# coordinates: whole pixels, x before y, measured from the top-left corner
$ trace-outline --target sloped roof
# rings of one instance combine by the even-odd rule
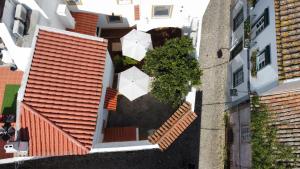
[[[295,148],[295,153],[296,151],[299,157],[300,155],[300,86],[298,91],[295,91],[283,92],[275,94],[262,96],[260,99],[262,103],[266,104],[270,113],[272,113],[272,117],[278,130],[277,131],[278,137],[280,142],[285,143],[287,143]],[[299,167],[300,167],[300,162],[298,163]]]
[[[112,111],[116,111],[117,107],[118,91],[109,87],[106,90],[105,100],[104,107],[105,108]]]
[[[67,155],[71,155],[75,154],[78,155],[85,154],[90,150],[86,147],[76,139],[67,133],[41,114],[37,112],[24,103],[22,103],[20,111],[21,113],[21,128],[26,129],[26,134],[29,136],[29,156],[50,156]],[[24,135],[25,133],[21,133]]]
[[[138,138],[137,133],[137,128],[135,127],[116,127],[112,128],[105,128],[104,133],[104,138],[103,142],[114,142],[131,141],[137,141]]]
[[[192,112],[191,109],[191,104],[186,102],[182,105],[181,105],[175,113],[158,129],[150,136],[149,135],[148,140],[153,144],[158,144],[161,150],[165,150],[166,149],[178,138],[197,117],[196,113]]]
[[[72,16],[74,17],[75,21],[75,29],[71,30],[69,30],[75,32],[89,35],[94,36],[96,35],[97,25],[99,18],[100,17],[96,14],[80,12],[72,12]]]
[[[104,70],[106,55],[107,40],[102,39],[65,31],[56,31],[48,29],[40,29],[37,40],[26,87],[23,102],[32,111],[23,111],[26,119],[32,116],[32,112],[36,112],[40,116],[35,115],[35,119],[43,117],[49,121],[48,125],[57,130],[60,129],[69,137],[76,140],[87,149],[91,148],[95,129],[102,88],[102,81]],[[33,150],[38,148],[35,142],[42,138],[34,132],[31,134],[29,140]],[[30,128],[31,130],[37,130],[44,127],[45,119],[40,119],[43,123],[36,122],[36,126]],[[46,145],[51,145],[51,149],[55,147],[44,137],[44,141]],[[39,155],[39,151],[30,152],[31,155]],[[61,135],[55,135],[53,139],[57,138],[61,139]],[[21,124],[21,126],[28,127],[28,123],[24,123],[27,125]],[[61,155],[56,152],[52,155]],[[25,121],[21,121],[23,124]]]
[[[300,17],[299,13],[300,13],[300,0],[275,0],[275,8],[276,28],[277,50],[278,63],[279,79],[282,80],[290,79],[300,77],[300,25],[299,21]]]

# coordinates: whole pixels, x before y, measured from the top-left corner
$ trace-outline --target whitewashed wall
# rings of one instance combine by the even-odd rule
[[[233,88],[233,73],[241,67],[243,66],[244,80],[244,82],[233,89],[237,89],[239,91],[237,96],[232,96],[230,101],[234,102],[248,95],[248,84],[247,84],[249,73],[247,66],[247,49],[243,49],[234,59],[230,61],[229,66],[228,84],[229,90]],[[243,7],[244,20],[246,20],[247,16],[247,4],[246,0],[239,0],[237,1],[236,1],[235,5],[232,9],[231,14],[231,48],[233,49],[240,41],[243,38],[244,34],[244,23],[241,23],[239,27],[234,31],[233,30],[233,20]]]
[[[45,0],[19,0],[17,1],[26,5],[33,10],[39,11],[40,13],[40,19],[38,23],[39,25],[46,26],[54,28],[63,29],[64,31],[65,27],[64,25],[61,21],[59,17],[56,12],[59,4],[64,3],[64,0],[53,0],[49,1]]]
[[[276,38],[275,21],[274,0],[260,0],[252,10],[250,10],[250,14],[252,19],[253,24],[263,13],[266,8],[269,8],[269,25],[255,38],[251,40],[253,45],[250,50],[250,57],[252,52],[258,48],[262,52],[266,46],[269,45],[271,46],[271,63],[257,72],[257,77],[250,76],[250,85],[251,91],[255,91],[259,94],[276,86],[278,81],[277,55],[276,50]],[[233,72],[237,69],[243,64],[244,70],[244,83],[235,88],[241,91],[247,91],[247,83],[248,77],[250,73],[247,69],[247,54],[246,49],[238,55],[230,62],[230,69],[229,73],[231,85],[232,88],[232,80]],[[243,5],[244,9],[245,20],[247,16],[246,1],[244,0],[238,0],[235,6],[232,10],[232,19],[235,17]],[[231,45],[234,46],[243,35],[243,24],[234,32],[232,31],[231,37],[232,35]],[[247,95],[247,93],[238,93],[238,96],[231,97],[233,102]]]
[[[261,51],[268,45],[272,46],[271,47],[271,64],[270,64],[257,72],[257,76],[256,78],[252,78],[250,79],[251,85],[251,90],[258,91],[256,92],[260,93],[272,88],[277,85],[278,77],[277,57],[276,48],[276,39],[275,18],[274,1],[272,0],[260,0],[256,5],[252,12],[250,13],[256,15],[256,18],[259,18],[263,13],[265,9],[265,8],[269,8],[269,25],[254,39],[251,41],[257,42],[255,46],[253,46],[250,52],[250,53],[257,48]]]
[[[10,33],[11,31],[12,33],[12,30],[14,22],[15,7],[16,3],[14,3],[14,2],[10,0],[6,0],[5,4],[2,18],[2,22],[6,25]]]
[[[246,0],[238,0],[235,5],[231,12],[231,24],[233,24],[233,20],[235,17],[240,11],[243,7],[244,20],[246,20],[247,16],[247,4]],[[234,32],[233,30],[233,26],[230,28],[232,29],[231,36],[231,46],[232,46],[236,45],[243,36],[244,34],[244,23],[242,23]]]
[[[93,146],[95,146],[99,143],[101,143],[103,139],[103,135],[102,130],[104,119],[107,123],[108,112],[107,109],[104,109],[104,104],[105,100],[106,90],[107,87],[111,87],[113,82],[114,68],[113,63],[110,56],[108,52],[107,53],[106,55],[105,68],[102,83],[102,92],[99,106],[98,113],[96,129],[94,136],[93,142]]]
[[[241,52],[230,62],[229,67],[230,67],[229,70],[230,75],[228,77],[230,82],[229,86],[229,90],[233,88],[233,73],[241,67],[243,66],[244,78],[244,82],[241,84],[235,87],[234,89],[236,89],[240,92],[238,92],[238,96],[232,96],[231,98],[232,100],[230,101],[234,102],[248,95],[247,90],[248,92],[248,83],[247,85],[248,77],[247,59],[247,50],[245,49]]]
[[[162,1],[154,0],[133,0],[132,4],[126,5],[118,5],[116,0],[109,0],[111,1],[103,0],[82,0],[82,4],[72,8],[70,8],[74,11],[86,11],[101,14],[100,17],[99,26],[104,27],[125,27],[137,25],[137,29],[145,31],[160,27],[177,27],[181,28],[184,26],[189,26],[190,22],[193,17],[198,17],[202,18],[205,10],[210,0],[166,0]],[[152,19],[152,5],[173,5],[172,14],[171,18],[159,19]],[[123,24],[108,24],[105,17],[102,15],[110,15],[113,13],[116,15],[120,15],[126,19]],[[134,18],[134,5],[140,5],[140,20],[135,22]]]

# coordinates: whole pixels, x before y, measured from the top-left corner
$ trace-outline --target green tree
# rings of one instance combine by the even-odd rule
[[[251,130],[252,160],[252,169],[284,169],[291,168],[291,163],[296,159],[292,152],[292,148],[289,146],[278,142],[278,139],[276,138],[277,132],[276,127],[275,127],[269,112],[268,113],[267,107],[263,104],[259,103],[259,96],[254,96],[251,101],[252,106],[251,115]]]
[[[146,73],[154,78],[152,85],[152,95],[160,101],[164,103],[171,104],[175,107],[181,104],[184,98],[191,89],[192,85],[200,85],[200,80],[201,72],[199,68],[199,64],[197,60],[193,55],[194,50],[191,39],[187,37],[182,37],[169,40],[161,47],[155,49],[147,52],[143,69]]]

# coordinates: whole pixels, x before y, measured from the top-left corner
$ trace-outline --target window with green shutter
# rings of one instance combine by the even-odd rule
[[[235,31],[241,24],[244,20],[243,8],[241,8],[241,9],[235,17],[234,16],[233,23],[233,31]]]
[[[268,45],[257,57],[257,63],[256,61],[257,65],[257,70],[260,70],[266,66],[271,63],[270,45]]]
[[[264,11],[264,12],[256,21],[251,27],[251,28],[254,32],[255,33],[255,37],[259,35],[269,24],[269,10],[267,7]]]
[[[233,73],[233,86],[234,88],[243,83],[244,81],[244,77],[243,66],[242,66]]]

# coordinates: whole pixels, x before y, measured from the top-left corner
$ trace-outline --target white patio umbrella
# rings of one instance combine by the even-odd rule
[[[134,67],[131,68],[120,73],[118,77],[118,89],[119,93],[120,93],[126,97],[131,101],[135,100],[135,99],[148,93],[150,88],[150,77],[139,69],[134,66]]]
[[[121,40],[122,48],[122,52],[124,56],[127,56],[132,58],[138,61],[140,61],[144,58],[146,53],[148,50],[153,48],[152,44],[151,35],[147,33],[140,31],[136,31],[138,30],[134,29],[120,39]]]

